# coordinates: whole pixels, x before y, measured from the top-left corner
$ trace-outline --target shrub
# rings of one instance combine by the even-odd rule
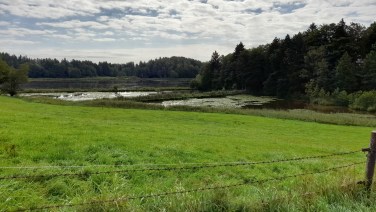
[[[350,106],[352,109],[368,111],[369,112],[376,112],[376,91],[367,91],[365,92],[364,92],[359,95],[355,96],[353,102]]]
[[[331,95],[333,99],[335,105],[342,106],[348,106],[350,101],[349,98],[349,96],[346,91],[341,91],[337,88]]]

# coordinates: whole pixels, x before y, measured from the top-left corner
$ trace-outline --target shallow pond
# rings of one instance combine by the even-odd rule
[[[41,96],[50,97],[56,99],[64,100],[69,101],[84,101],[89,100],[102,99],[106,98],[109,99],[119,97],[134,97],[145,96],[155,94],[157,94],[157,92],[116,92],[118,93],[112,92],[84,92],[66,93],[62,92],[60,93],[29,93],[21,94],[21,96],[31,97],[34,96]]]
[[[230,96],[219,98],[194,98],[183,100],[174,100],[164,101],[161,103],[164,107],[179,106],[191,106],[193,107],[198,106],[214,107],[223,108],[241,108],[245,107],[249,105],[261,106],[263,105],[271,102],[276,101],[276,99],[269,97],[259,97],[248,95],[233,95],[235,96]]]
[[[263,109],[286,110],[303,109],[326,113],[360,113],[362,112],[352,110],[346,107],[332,106],[313,105],[303,101],[293,100],[283,100],[275,98],[269,97],[259,97],[248,95],[237,95],[233,96],[229,96],[221,98],[196,98],[181,100],[163,101],[161,104],[166,107],[177,106],[188,106],[195,107],[202,106],[220,108],[232,108],[255,109]]]
[[[182,106],[200,107],[226,108],[258,109],[290,110],[299,109],[303,109],[326,113],[363,113],[358,111],[354,111],[346,107],[328,106],[312,105],[303,101],[289,100],[283,100],[271,97],[266,97],[262,96],[260,97],[249,95],[235,95],[231,96],[212,98],[193,98],[181,100],[172,100],[150,103],[151,104],[157,104],[165,106],[163,107]],[[50,93],[25,93],[20,96],[40,96],[69,101],[82,101],[100,99],[109,99],[119,97],[136,97],[152,95],[162,93],[168,93],[173,91],[165,91],[161,92],[86,92],[78,92],[70,93],[66,92]]]

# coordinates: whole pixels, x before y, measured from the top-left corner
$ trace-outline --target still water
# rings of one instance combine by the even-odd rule
[[[157,92],[116,92],[118,93],[112,92],[78,92],[72,93],[60,92],[58,93],[29,93],[21,94],[21,96],[31,97],[35,96],[39,96],[50,97],[56,99],[64,100],[69,101],[83,101],[99,99],[109,99],[119,97],[134,97],[145,96],[155,94],[157,94]]]
[[[225,108],[255,109],[265,109],[284,110],[303,109],[326,113],[361,113],[358,111],[354,111],[346,107],[330,106],[313,105],[303,101],[289,100],[283,100],[271,97],[266,97],[262,96],[260,97],[249,95],[235,95],[216,98],[192,98],[181,100],[172,100],[156,102],[149,104],[157,104],[166,107],[179,106],[202,107]],[[35,96],[40,96],[69,101],[85,101],[99,99],[110,99],[118,97],[123,97],[127,98],[153,95],[163,93],[173,92],[172,91],[154,92],[132,92],[78,92],[70,93],[66,92],[46,93],[25,93],[20,96],[32,97]]]

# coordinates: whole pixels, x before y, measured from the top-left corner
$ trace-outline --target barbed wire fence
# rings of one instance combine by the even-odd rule
[[[288,158],[276,160],[259,161],[253,162],[229,162],[207,163],[192,163],[170,164],[143,164],[145,166],[152,166],[145,168],[129,168],[120,170],[98,171],[86,171],[78,173],[61,173],[30,175],[20,175],[0,176],[0,181],[29,179],[49,179],[57,177],[68,177],[87,176],[104,174],[127,173],[152,172],[173,171],[184,171],[215,168],[218,167],[240,167],[267,164],[271,164],[329,158],[339,156],[344,156],[364,152],[368,152],[367,156],[366,171],[366,180],[360,182],[365,185],[367,191],[370,192],[373,179],[376,156],[376,131],[373,131],[371,137],[370,147],[359,150],[321,155],[300,157]],[[295,174],[276,177],[252,180],[252,179],[244,180],[238,183],[223,185],[196,188],[185,190],[172,191],[136,196],[126,196],[110,199],[93,199],[78,203],[72,203],[52,205],[44,205],[35,207],[25,208],[21,207],[11,211],[36,211],[76,207],[81,206],[101,204],[115,204],[135,200],[141,200],[153,198],[160,198],[182,194],[195,193],[214,190],[227,189],[250,185],[272,182],[277,182],[310,175],[316,175],[331,172],[338,172],[344,169],[357,166],[366,163],[361,161],[344,165],[332,167],[315,171],[305,172]],[[118,168],[142,166],[142,164],[137,164],[133,165],[93,165],[71,166],[35,166],[13,167],[0,166],[0,169],[20,169],[24,170],[33,169],[51,169],[80,168],[101,167]]]
[[[84,165],[58,166],[0,166],[0,169],[59,169],[76,168],[80,168],[103,167],[128,167],[147,166],[151,166],[155,167],[162,166],[184,166],[193,165],[191,166],[197,165],[211,167],[227,166],[248,165],[261,164],[279,162],[287,162],[296,160],[317,159],[330,157],[337,156],[352,154],[360,152],[359,150],[353,150],[355,151],[342,152],[323,155],[314,156],[300,157],[291,158],[287,159],[273,160],[257,162],[243,162],[239,161],[235,162],[227,162],[205,163],[180,163],[170,164],[172,163],[166,164],[148,164],[150,163],[142,164],[117,164],[113,165],[105,164]]]
[[[93,200],[85,202],[79,203],[66,204],[56,205],[50,205],[38,207],[29,208],[25,209],[20,209],[14,210],[18,212],[25,211],[32,211],[50,209],[62,208],[67,207],[71,207],[108,203],[119,203],[132,200],[153,198],[170,196],[173,195],[192,193],[207,191],[213,190],[226,189],[259,183],[263,183],[275,181],[282,181],[291,178],[301,177],[303,176],[320,174],[328,172],[335,171],[346,168],[362,164],[365,162],[358,162],[346,165],[333,167],[314,172],[301,173],[292,175],[287,175],[279,177],[262,179],[258,180],[252,180],[240,183],[219,186],[205,187],[194,189],[178,191],[158,193],[156,194],[143,195],[139,196],[121,197],[113,199],[99,200]]]
[[[54,174],[32,175],[22,175],[4,176],[0,176],[0,180],[26,179],[35,178],[41,179],[42,178],[50,178],[63,176],[65,177],[84,176],[104,174],[124,173],[137,172],[142,172],[165,171],[173,171],[194,170],[211,168],[224,167],[229,167],[244,166],[266,164],[278,163],[282,163],[298,161],[327,158],[337,156],[348,155],[358,153],[362,151],[358,150],[356,151],[352,151],[337,153],[322,155],[302,157],[298,157],[285,159],[273,160],[254,162],[231,162],[211,164],[204,164],[192,166],[185,166],[188,164],[169,164],[169,166],[175,165],[175,167],[150,168],[127,169],[123,170],[98,171],[93,172],[87,171],[79,173],[60,173]],[[72,166],[75,167],[79,167],[84,168],[89,167],[93,167],[93,165],[89,166]],[[8,168],[10,167],[0,167],[0,169]],[[64,167],[73,167],[71,166],[61,166]],[[36,168],[41,168],[39,167],[33,167]],[[20,169],[23,167],[19,167]]]

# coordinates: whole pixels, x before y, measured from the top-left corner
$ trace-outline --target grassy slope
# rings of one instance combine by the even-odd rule
[[[5,166],[38,165],[125,164],[154,163],[209,162],[232,161],[248,161],[265,160],[352,150],[367,147],[371,128],[329,125],[306,122],[250,116],[224,114],[104,108],[69,106],[47,105],[0,97],[0,165]],[[23,180],[19,181],[6,181],[0,195],[0,208],[27,207],[42,204],[63,203],[68,201],[81,202],[87,199],[154,192],[237,182],[251,178],[260,178],[272,175],[296,173],[300,171],[321,168],[347,162],[326,160],[322,161],[315,160],[307,164],[298,163],[278,164],[267,167],[223,168],[208,170],[199,170],[192,173],[143,173],[131,175],[127,174],[95,176],[83,179],[71,179],[59,178],[42,181]],[[197,205],[192,210],[210,208],[214,205],[230,205],[237,208],[246,208],[246,204],[256,201],[260,198],[267,198],[272,188],[263,186],[263,192],[257,191],[253,201],[249,194],[258,187],[236,189],[227,194],[234,198],[230,201],[222,200],[223,195],[214,194],[196,202],[203,196],[184,197],[189,204]],[[170,204],[168,200],[153,200],[146,204],[126,205],[132,209],[149,210],[155,206],[176,210],[188,208],[183,204],[176,206],[172,198]],[[289,185],[293,187],[297,183],[293,180],[283,183],[279,189],[282,194]],[[29,174],[62,172],[62,170],[21,171]],[[327,200],[318,199],[319,203],[314,203],[315,207],[329,208]],[[1,176],[22,172],[18,170],[0,169]],[[347,161],[363,160],[364,156],[358,155],[346,156]],[[17,156],[13,157],[9,149],[12,144],[16,145]],[[205,199],[220,200],[217,204],[205,203]],[[288,206],[299,210],[307,203]],[[274,206],[283,210],[286,206],[283,202]],[[263,205],[257,206],[267,210]],[[358,174],[363,169],[357,169]],[[320,201],[325,203],[322,207]]]

